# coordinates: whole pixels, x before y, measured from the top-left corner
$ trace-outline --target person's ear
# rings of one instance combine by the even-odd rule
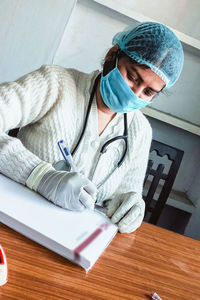
[[[120,49],[118,45],[116,43],[116,45],[111,48],[110,48],[105,57],[105,61],[104,59],[105,63],[107,61],[112,61],[116,56],[116,54],[119,50]]]

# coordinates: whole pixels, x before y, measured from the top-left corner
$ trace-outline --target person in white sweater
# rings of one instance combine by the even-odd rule
[[[113,37],[113,46],[106,55],[102,73],[95,71],[89,74],[55,65],[45,65],[13,82],[4,83],[0,85],[0,171],[3,174],[37,192],[55,204],[67,209],[73,210],[94,209],[95,204],[107,207],[107,214],[113,222],[117,224],[120,232],[132,232],[140,226],[144,216],[145,206],[142,196],[143,182],[147,164],[152,135],[152,131],[150,125],[139,109],[150,103],[155,96],[162,90],[171,87],[177,80],[181,72],[183,64],[183,52],[181,44],[172,31],[163,25],[158,23],[146,22],[136,27],[132,26]],[[73,155],[73,160],[78,171],[57,169],[57,163],[63,158],[57,144],[62,138],[66,142],[68,149]],[[123,135],[127,117],[127,139],[117,139],[108,145],[107,150],[98,161],[101,148],[107,141],[115,137]],[[20,128],[18,138],[14,138],[5,133],[14,128]],[[84,133],[77,146],[86,118],[88,110],[88,118]],[[125,152],[121,166],[115,168],[121,159]],[[125,147],[127,141],[127,150]]]

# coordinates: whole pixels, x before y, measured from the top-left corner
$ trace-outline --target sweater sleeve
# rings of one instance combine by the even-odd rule
[[[25,184],[26,180],[30,174],[34,167],[36,167],[42,160],[25,148],[19,139],[11,137],[6,134],[10,129],[23,127],[31,123],[37,122],[39,120],[52,108],[58,98],[59,84],[59,67],[53,66],[42,66],[41,68],[26,75],[13,82],[8,82],[0,84],[0,172],[5,175],[18,182]]]

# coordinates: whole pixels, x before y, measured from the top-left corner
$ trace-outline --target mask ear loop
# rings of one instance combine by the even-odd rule
[[[114,55],[110,57],[112,58],[104,62],[103,69],[103,77],[105,76],[111,71],[118,66],[115,64],[118,64],[118,58],[119,54],[121,51],[121,49],[118,49],[117,51],[112,54]]]
[[[115,68],[118,68],[119,54],[121,53],[121,49],[119,48],[116,53],[116,61]]]
[[[115,68],[118,68],[118,57],[117,55],[116,60]]]

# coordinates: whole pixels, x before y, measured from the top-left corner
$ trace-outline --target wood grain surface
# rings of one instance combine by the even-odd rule
[[[136,300],[147,299],[151,299],[152,292],[156,292],[163,300],[200,300],[200,242],[174,233],[160,228],[150,224],[144,223],[135,233],[129,234],[117,234],[114,239],[87,275],[82,268],[68,261],[64,258],[41,246],[0,223],[0,243],[3,247],[7,257],[9,272],[8,282],[4,286],[0,287],[0,300],[12,299],[27,300],[32,299],[39,300],[48,299],[52,300],[61,299],[92,299],[96,300],[105,299],[111,300],[116,299],[132,299]]]

